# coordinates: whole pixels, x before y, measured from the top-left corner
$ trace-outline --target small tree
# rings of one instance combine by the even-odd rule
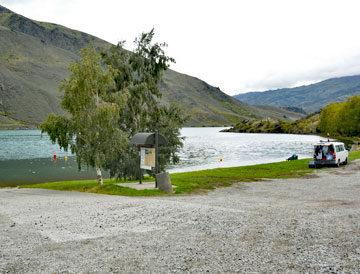
[[[360,134],[360,98],[359,96],[355,96],[348,99],[346,103],[344,103],[344,107],[340,110],[339,115],[339,119],[342,123],[339,123],[340,131],[341,135],[346,136],[359,136]]]
[[[97,173],[99,184],[103,184],[101,169],[109,159],[115,158],[119,152],[125,149],[128,141],[127,136],[119,127],[122,110],[125,106],[127,95],[126,91],[116,89],[116,85],[113,77],[116,72],[109,66],[104,70],[101,65],[101,57],[92,46],[81,51],[82,58],[78,63],[74,63],[69,66],[71,74],[69,80],[64,80],[59,89],[64,92],[62,96],[61,107],[68,112],[64,116],[49,115],[46,121],[40,125],[42,132],[48,133],[52,142],[56,142],[66,151],[70,148],[72,153],[77,156],[78,165],[80,170],[82,163],[95,168]]]
[[[160,105],[161,93],[159,89],[159,84],[162,79],[162,73],[169,67],[169,63],[176,61],[173,58],[166,56],[164,51],[165,43],[153,43],[154,31],[153,29],[148,33],[142,33],[134,42],[136,46],[134,52],[128,52],[123,48],[124,42],[110,48],[109,52],[103,52],[102,55],[105,64],[112,66],[116,72],[114,76],[116,86],[118,90],[127,90],[129,94],[126,105],[121,114],[120,128],[128,134],[129,138],[139,132],[152,132],[157,131],[165,136],[168,142],[167,146],[162,146],[159,150],[159,160],[160,172],[171,162],[175,163],[179,160],[176,154],[182,146],[182,139],[180,136],[180,130],[187,118],[180,107],[173,105]],[[107,162],[107,166],[113,176],[116,174],[120,177],[131,177],[138,176],[139,153],[134,145],[129,145],[126,150],[126,153],[119,153],[115,161],[111,160]]]
[[[330,104],[323,108],[321,112],[319,123],[318,127],[323,134],[330,133],[331,136],[335,135],[340,134],[342,121],[340,119],[340,114],[345,105],[345,103],[333,103],[335,104]]]
[[[360,96],[354,96],[354,97],[348,98],[347,102],[336,103],[330,104],[322,109],[320,117],[319,125],[318,127],[322,133],[330,133],[331,135],[352,136],[360,136]]]
[[[67,111],[67,115],[57,116],[53,114],[48,116],[46,121],[40,125],[42,132],[48,133],[52,142],[56,142],[65,150],[71,149],[72,153],[76,154],[80,169],[82,163],[95,168],[98,174],[99,184],[102,184],[101,168],[109,170],[112,176],[127,177],[137,176],[138,152],[135,147],[129,144],[128,139],[139,131],[147,132],[156,131],[165,135],[169,142],[168,147],[162,148],[159,162],[161,171],[170,161],[174,162],[178,160],[176,153],[182,146],[180,131],[185,119],[181,109],[173,105],[167,106],[160,105],[161,94],[159,90],[159,83],[162,77],[162,72],[168,68],[170,62],[175,62],[172,58],[165,55],[163,48],[166,44],[152,43],[154,29],[147,33],[142,33],[135,41],[136,47],[133,54],[123,49],[124,41],[112,47],[109,52],[102,52],[103,61],[107,66],[105,71],[102,67],[100,55],[91,47],[82,51],[82,59],[69,67],[71,74],[69,80],[64,80],[60,87],[63,92],[61,104],[62,108]]]
[[[118,43],[117,46],[112,46],[109,52],[102,52],[102,56],[105,64],[109,65],[115,69],[116,73],[114,77],[116,84],[118,90],[126,90],[130,93],[122,114],[122,122],[123,129],[133,135],[140,130],[144,130],[147,126],[146,123],[151,112],[156,111],[159,105],[159,100],[162,95],[159,89],[159,83],[162,79],[162,73],[169,67],[169,63],[176,61],[173,58],[166,56],[163,48],[168,45],[165,43],[152,43],[154,35],[154,28],[148,33],[142,33],[134,42],[136,46],[133,52],[129,52],[124,49],[124,41]]]

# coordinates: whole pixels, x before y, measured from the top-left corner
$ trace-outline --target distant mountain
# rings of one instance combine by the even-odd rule
[[[355,95],[360,95],[360,75],[353,76],[349,76],[329,79],[315,84],[293,88],[286,88],[261,92],[252,92],[236,95],[233,97],[246,103],[255,105],[259,104],[263,105],[284,106],[291,106],[301,108],[310,113],[318,110],[331,103],[346,101],[348,97],[351,97]]]
[[[91,43],[98,49],[108,49],[111,44],[94,36],[58,25],[31,20],[0,6],[0,128],[16,128],[37,127],[49,113],[59,114],[63,112],[59,108],[58,87],[61,80],[69,76],[68,66],[71,62],[79,60],[79,50]],[[187,125],[207,126],[218,125],[231,125],[242,119],[257,119],[265,117],[292,119],[297,119],[301,114],[275,107],[258,107],[245,104],[223,93],[220,89],[213,87],[194,77],[168,70],[164,75],[164,82],[159,85],[163,96],[163,103],[178,102],[191,117]]]

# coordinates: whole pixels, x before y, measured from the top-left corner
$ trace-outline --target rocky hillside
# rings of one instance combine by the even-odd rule
[[[234,97],[246,103],[255,105],[260,104],[279,106],[292,106],[301,108],[310,113],[319,110],[330,103],[341,102],[345,102],[350,97],[356,95],[360,95],[360,75],[356,75],[354,76],[349,76],[329,79],[318,83],[294,88],[286,88],[261,92],[252,92],[235,95]]]
[[[4,7],[0,6],[0,128],[12,128],[35,127],[50,113],[62,113],[59,108],[58,87],[62,79],[68,76],[68,64],[79,59],[79,50],[91,43],[98,49],[106,49],[110,47],[109,43],[91,35],[54,24],[34,21],[12,12]],[[207,126],[214,125],[229,125],[243,119],[258,119],[266,117],[288,119],[298,118],[301,114],[275,107],[270,108],[250,106],[225,94],[218,89],[194,77],[168,70],[164,75],[164,82],[160,85],[164,103],[176,102],[183,106],[187,113],[192,115],[187,125]]]
[[[290,122],[282,120],[267,119],[265,120],[244,120],[238,123],[233,127],[229,129],[223,130],[223,132],[251,133],[276,133],[299,134],[320,134],[318,127],[320,116],[320,111],[310,114],[302,119]]]

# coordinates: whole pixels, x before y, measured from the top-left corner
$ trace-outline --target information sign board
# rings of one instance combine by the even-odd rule
[[[152,170],[152,168],[155,168],[155,148],[145,148],[141,147],[140,154],[140,168],[143,169]]]

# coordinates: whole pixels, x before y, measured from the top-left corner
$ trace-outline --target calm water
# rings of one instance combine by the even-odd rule
[[[169,172],[178,172],[189,171],[222,167],[228,167],[250,165],[264,163],[283,161],[293,154],[297,154],[301,158],[311,158],[313,154],[313,148],[311,144],[325,138],[312,135],[272,134],[234,133],[225,133],[219,132],[222,128],[184,128],[181,133],[186,137],[183,148],[179,155],[181,160],[179,164],[171,168]]]
[[[312,143],[316,142],[323,138],[317,136],[305,135],[267,134],[220,133],[221,128],[182,128],[182,134],[185,138],[184,146],[179,154],[180,158],[180,163],[169,168],[169,172],[180,172],[225,167],[239,166],[281,161],[296,153],[301,158],[312,158]],[[65,163],[64,157],[72,155],[59,149],[58,145],[53,145],[46,134],[42,136],[39,130],[14,130],[10,131],[0,131],[0,183],[16,182],[31,180],[33,182],[65,180],[84,178],[96,178],[93,170],[77,172],[75,157],[69,157],[69,161]],[[52,157],[55,152],[57,156],[57,164],[53,163]],[[7,182],[4,177],[8,178]]]
[[[51,157],[55,154],[60,157],[70,156],[72,153],[60,150],[58,145],[53,145],[50,140],[48,135],[44,134],[41,136],[41,130],[0,130],[0,160],[16,160],[23,159],[46,158]]]

